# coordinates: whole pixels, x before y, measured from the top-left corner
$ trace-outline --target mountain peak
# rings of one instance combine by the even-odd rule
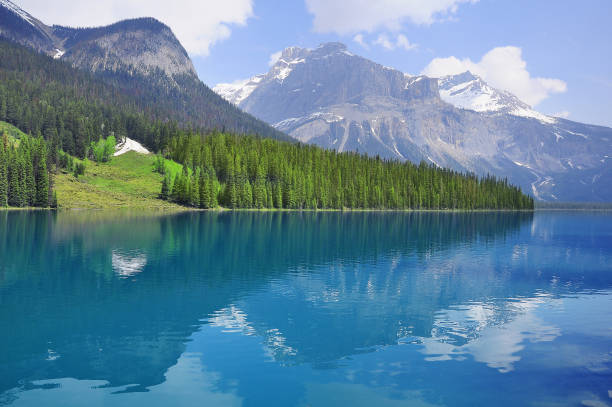
[[[62,44],[67,51],[64,59],[70,60],[75,66],[94,71],[113,71],[120,70],[147,75],[158,69],[164,72],[170,77],[177,74],[186,74],[193,77],[198,77],[187,53],[170,28],[155,18],[149,17],[140,18],[123,20],[107,26],[90,28],[71,28],[59,26],[53,26],[53,32],[58,38],[62,38]],[[135,48],[133,44],[136,39],[141,46]]]
[[[410,79],[401,72],[375,63],[364,58],[358,57],[348,51],[346,45],[338,42],[323,43],[315,49],[291,47],[284,50],[280,58],[267,73],[255,76],[250,79],[229,84],[219,84],[213,89],[226,99],[262,119],[275,124],[289,117],[302,117],[311,113],[320,106],[340,105],[348,103],[354,103],[364,98],[391,98],[412,104],[415,100],[440,103],[436,79],[422,77]],[[249,108],[256,105],[257,109]]]
[[[111,72],[122,71],[131,75],[138,74],[147,76],[161,71],[167,76],[172,86],[176,83],[173,79],[175,75],[186,75],[197,79],[196,71],[186,51],[168,26],[154,18],[148,17],[123,20],[107,26],[87,28],[74,28],[56,25],[49,26],[41,22],[9,0],[0,0],[0,34],[6,38],[44,53],[55,58],[60,58],[79,68],[94,72]]]
[[[106,26],[90,27],[77,27],[79,28],[57,25],[53,25],[53,29],[56,33],[69,31],[79,33],[87,33],[89,36],[112,33],[119,33],[127,31],[131,31],[140,30],[149,31],[155,34],[163,32],[170,33],[170,35],[174,36],[170,27],[153,17],[142,17],[138,18],[134,18],[121,20]]]
[[[282,51],[281,56],[277,62],[277,64],[280,62],[285,62],[285,63],[289,61],[306,57],[310,52],[308,49],[295,46],[291,46],[286,48]]]
[[[447,76],[451,77],[458,82],[467,82],[469,81],[481,79],[480,77],[474,74],[471,71],[467,70],[466,71],[458,74],[452,75]]]
[[[536,119],[546,123],[555,123],[556,119],[537,112],[530,106],[508,91],[497,89],[491,86],[480,77],[468,71],[458,74],[450,75],[439,78],[439,85],[440,95],[443,100],[457,107],[465,109],[488,113],[510,114],[516,116],[535,118]]]
[[[323,53],[330,53],[339,52],[347,50],[347,46],[344,44],[340,42],[328,42],[326,43],[322,43],[314,50]]]
[[[310,56],[315,57],[325,57],[340,53],[351,55],[347,50],[347,46],[345,44],[338,42],[321,43],[317,48],[312,49],[293,46],[288,47],[283,50],[277,63],[287,63],[291,61],[305,58]]]

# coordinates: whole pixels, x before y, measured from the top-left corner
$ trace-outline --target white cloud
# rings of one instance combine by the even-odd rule
[[[375,39],[374,44],[379,45],[388,50],[391,50],[395,48],[394,43],[393,45],[386,34],[380,34],[376,40]]]
[[[362,34],[358,34],[353,37],[353,41],[355,42],[364,48],[369,49],[369,45],[366,43]]]
[[[342,35],[351,34],[361,31],[372,32],[379,29],[398,31],[405,22],[409,21],[415,24],[429,25],[441,17],[450,15],[456,12],[459,5],[463,3],[475,3],[479,0],[340,0],[305,0],[308,11],[314,15],[314,30],[320,33],[336,33]]]
[[[239,25],[245,25],[248,19],[253,16],[253,0],[225,0],[221,1],[205,0],[177,0],[173,1],[161,0],[110,0],[98,1],[56,0],[52,2],[45,0],[20,0],[17,4],[34,16],[49,24],[56,24],[76,27],[97,26],[106,25],[123,19],[141,17],[154,17],[168,25],[173,31],[179,40],[190,54],[207,56],[212,45],[230,36],[232,26]]]
[[[276,64],[280,58],[282,54],[283,51],[282,50],[271,54],[269,60],[268,64],[270,67]]]
[[[388,50],[403,49],[408,51],[416,49],[418,45],[410,43],[406,36],[402,34],[398,35],[396,41],[390,40],[387,34],[384,33],[379,35],[372,44],[379,45]]]
[[[461,73],[468,70],[481,77],[487,82],[494,87],[510,91],[526,103],[534,106],[555,93],[563,93],[568,89],[565,82],[559,79],[532,77],[528,71],[526,61],[522,60],[522,48],[511,46],[495,48],[485,54],[479,62],[474,62],[468,58],[460,59],[453,56],[445,58],[435,58],[421,73],[433,77],[437,77]]]
[[[417,48],[417,44],[410,43],[406,36],[402,34],[398,34],[396,45],[398,48],[402,48],[408,51],[413,50]]]

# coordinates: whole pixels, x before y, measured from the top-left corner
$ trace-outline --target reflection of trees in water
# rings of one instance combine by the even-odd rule
[[[286,349],[282,355],[290,363],[327,363],[370,347],[398,342],[398,334],[427,336],[435,324],[435,311],[469,300],[474,291],[460,279],[468,278],[488,293],[486,285],[495,279],[494,270],[485,275],[464,271],[439,274],[433,283],[426,272],[406,272],[406,267],[427,267],[432,258],[452,257],[455,248],[473,245],[491,245],[514,234],[532,219],[531,213],[243,213],[189,213],[180,215],[109,219],[102,213],[93,213],[99,219],[90,219],[90,213],[0,213],[0,258],[1,320],[11,327],[11,334],[0,340],[5,351],[0,364],[1,389],[11,388],[22,378],[67,377],[108,380],[111,385],[138,383],[145,387],[164,381],[163,375],[184,350],[184,342],[198,327],[202,317],[230,309],[232,304],[240,302],[253,329],[274,347]],[[141,253],[146,262],[133,277],[120,279],[113,272],[113,253]],[[289,280],[297,296],[284,299],[269,283]],[[305,325],[287,326],[287,312],[292,312]],[[59,356],[51,363],[43,363],[50,351]],[[335,337],[333,341],[319,339],[321,331]],[[512,286],[497,293],[511,297]],[[327,272],[324,280],[308,273]],[[374,264],[378,273],[365,270]],[[527,294],[534,290],[532,285],[524,287]]]
[[[0,242],[0,256],[11,261],[0,263],[0,284],[5,285],[19,278],[23,270],[28,270],[28,277],[44,270],[57,270],[67,258],[76,266],[111,276],[112,268],[111,250],[150,250],[169,257],[159,256],[159,263],[171,265],[180,261],[182,267],[199,269],[204,264],[227,273],[242,273],[250,271],[243,267],[245,260],[268,270],[278,267],[282,270],[303,264],[320,264],[340,258],[344,260],[363,260],[393,251],[412,252],[425,256],[456,243],[464,244],[475,241],[492,241],[518,229],[521,223],[531,220],[533,214],[499,212],[470,214],[428,213],[275,213],[190,213],[179,215],[162,216],[98,211],[64,212],[59,213],[42,211],[37,213],[25,212],[0,212],[0,230],[4,239]],[[24,256],[11,256],[21,252]]]

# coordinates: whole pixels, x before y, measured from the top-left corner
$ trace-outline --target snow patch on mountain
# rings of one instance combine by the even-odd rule
[[[544,123],[551,124],[555,124],[557,121],[557,119],[553,117],[545,115],[530,108],[528,109],[517,109],[508,111],[508,114],[521,117],[533,118],[538,120]]]
[[[301,117],[294,117],[282,120],[272,125],[276,128],[285,131],[302,123],[314,120],[321,120],[328,124],[343,121],[345,117],[329,112],[314,112],[314,113]]]
[[[272,72],[273,78],[277,80],[281,85],[283,82],[289,75],[293,70],[295,65],[300,64],[305,62],[305,58],[301,58],[293,60],[286,60],[281,57],[273,67]]]
[[[118,156],[126,153],[130,151],[134,151],[138,153],[145,154],[150,154],[149,150],[147,149],[138,142],[132,139],[125,137],[122,143],[117,144],[115,148],[116,150],[113,156]]]
[[[468,71],[461,74],[445,76],[439,79],[439,85],[440,97],[446,102],[458,107],[479,112],[487,112],[509,114],[521,117],[533,118],[545,123],[552,124],[558,122],[555,118],[545,115],[534,110],[528,105],[520,100],[510,92],[496,89],[487,84],[484,80]]]
[[[252,92],[256,89],[265,76],[266,75],[258,75],[251,78],[243,80],[239,80],[232,83],[220,83],[213,88],[214,91],[225,99],[234,104],[239,105],[244,100],[249,97]]]
[[[422,80],[426,77],[422,76],[418,76],[414,77],[406,74],[404,74],[404,77],[408,79],[409,79],[404,88],[404,89],[408,89],[409,87]]]
[[[267,74],[256,75],[248,79],[238,80],[232,83],[219,83],[213,89],[216,93],[235,105],[239,106],[241,102],[248,98],[255,89],[265,80],[274,80],[282,84],[291,73],[296,65],[305,63],[305,59],[301,58],[291,59],[292,51],[293,47],[285,50],[282,55]]]

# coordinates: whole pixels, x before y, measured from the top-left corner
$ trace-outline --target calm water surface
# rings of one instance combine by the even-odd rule
[[[364,213],[202,213],[156,216],[94,212],[45,213],[0,212],[0,405],[23,406],[294,406],[521,406],[612,406],[612,215],[574,212],[448,214]]]

